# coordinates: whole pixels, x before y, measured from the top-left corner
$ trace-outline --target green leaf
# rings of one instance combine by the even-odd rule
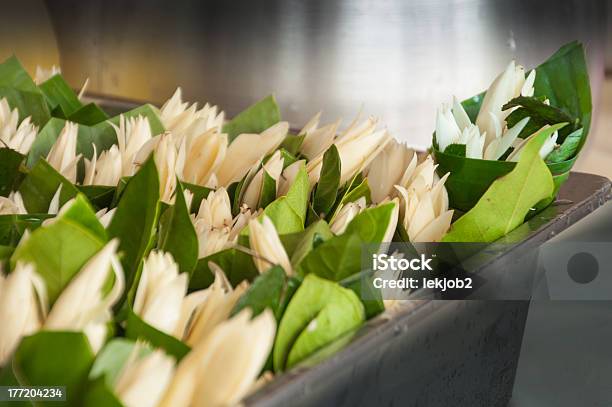
[[[451,144],[446,147],[446,148],[444,152],[447,154],[462,157],[466,157],[466,145],[464,144]]]
[[[18,215],[12,214],[14,215],[0,215],[0,245],[15,247],[20,240],[26,229],[27,230],[32,231],[39,227],[45,219],[53,217],[53,215],[41,214],[36,214]]]
[[[76,188],[87,197],[91,204],[98,210],[104,208],[110,208],[114,197],[116,192],[116,187],[111,186],[93,185],[77,185]]]
[[[298,135],[288,134],[284,140],[281,144],[280,148],[285,150],[294,157],[298,154],[306,135],[304,134]]]
[[[201,203],[203,199],[207,198],[212,189],[198,185],[182,182],[183,189],[188,190],[193,194],[192,202],[190,208],[190,213],[197,213],[199,209]]]
[[[574,156],[577,152],[582,139],[582,133],[584,129],[580,128],[567,136],[560,146],[556,147],[546,158],[547,164],[554,163],[559,163],[567,160]]]
[[[348,225],[344,233],[347,234],[357,234],[363,242],[372,244],[381,243],[383,240],[394,210],[394,203],[390,202],[391,203],[382,204],[376,207],[365,209],[354,218]]]
[[[309,252],[313,250],[315,246],[315,242],[322,242],[328,240],[334,236],[330,229],[328,224],[324,220],[320,220],[307,227],[304,231],[284,235],[280,235],[281,241],[287,253],[290,257],[291,263],[295,268]]]
[[[135,340],[139,339],[150,343],[152,346],[163,349],[167,353],[173,356],[180,361],[190,350],[189,346],[176,338],[161,331],[148,324],[132,311],[130,310],[127,320],[126,333],[126,337]]]
[[[175,203],[167,209],[161,217],[158,246],[163,251],[169,252],[177,263],[181,272],[185,272],[189,274],[194,270],[198,260],[198,238],[190,216],[184,196],[182,186],[177,178],[177,185]]]
[[[279,150],[283,159],[283,169],[287,168],[289,166],[294,163],[298,161],[298,158],[293,154],[283,148],[279,148]]]
[[[108,384],[114,383],[118,377],[124,365],[134,350],[136,342],[130,339],[122,338],[114,338],[107,343],[99,352],[89,373],[89,379],[95,379],[103,376]],[[143,346],[138,356],[143,356],[150,352],[149,347]]]
[[[567,113],[570,117],[576,117],[580,119],[580,125],[585,129],[578,150],[584,145],[590,128],[592,108],[590,84],[584,49],[581,43],[574,41],[563,46],[545,62],[536,68],[535,89],[534,96],[548,98],[551,105],[559,108]]]
[[[502,107],[502,110],[516,108],[506,117],[506,122],[509,128],[513,127],[521,120],[526,117],[530,118],[527,124],[518,137],[526,138],[534,133],[545,125],[550,125],[560,123],[570,123],[571,125],[565,126],[559,133],[559,140],[563,140],[571,132],[577,129],[579,118],[574,118],[559,108],[545,104],[540,98],[520,96],[511,100]]]
[[[264,212],[273,222],[279,234],[283,234],[297,232],[303,230],[306,217],[310,186],[304,164],[302,165],[292,185],[285,196],[281,196],[265,208]]]
[[[142,261],[152,246],[159,212],[159,179],[153,156],[152,154],[134,176],[129,181],[118,203],[116,211],[108,228],[108,233],[111,238],[120,238],[119,252],[123,252],[122,263],[126,279],[126,287],[135,286],[138,280],[137,274]]]
[[[123,405],[105,381],[103,376],[92,381],[90,381],[86,387],[82,405],[90,407],[124,407]]]
[[[19,191],[21,194],[26,208],[29,213],[47,213],[52,199],[60,185],[62,186],[60,193],[60,207],[66,202],[77,195],[78,190],[70,181],[65,178],[44,160],[40,160],[31,170],[26,176],[20,186]]]
[[[228,134],[230,144],[238,135],[245,133],[250,133],[257,134],[262,132],[273,125],[277,123],[281,120],[280,111],[274,96],[270,95],[252,105],[236,116],[223,127],[223,132]]]
[[[495,181],[473,208],[454,223],[449,233],[444,237],[443,242],[491,242],[506,234],[521,224],[530,209],[542,200],[552,196],[554,189],[554,182],[550,172],[543,161],[539,156],[539,150],[547,138],[565,124],[558,124],[539,131],[535,137],[526,145],[515,168],[507,175]]]
[[[34,92],[21,90],[12,87],[0,86],[0,99],[6,98],[11,109],[18,109],[20,122],[24,120],[27,117],[31,117],[31,122],[40,127],[42,126],[50,119],[50,113],[46,103],[42,94]]]
[[[340,182],[341,168],[341,163],[339,154],[336,146],[332,144],[332,146],[324,153],[320,179],[316,187],[313,202],[313,208],[316,213],[325,217],[331,210],[336,199]]]
[[[365,270],[351,276],[339,282],[339,284],[353,291],[361,301],[364,307],[366,318],[368,320],[380,314],[385,311],[385,306],[382,297],[381,290],[374,286],[374,276],[371,270]]]
[[[30,169],[37,163],[39,159],[44,159],[48,154],[65,125],[65,120],[58,118],[51,118],[40,130],[31,148],[27,158],[27,165]]]
[[[38,86],[44,95],[50,110],[52,111],[59,106],[65,115],[64,118],[71,115],[83,106],[77,95],[64,79],[61,74],[56,74]]]
[[[17,151],[7,148],[0,148],[0,196],[8,196],[15,188],[17,184],[21,179],[22,174],[20,173],[19,169],[25,157]]]
[[[358,183],[351,185],[345,192],[340,200],[339,204],[340,204],[343,205],[350,202],[355,202],[363,197],[366,199],[366,204],[371,204],[371,193],[368,182],[367,177]],[[340,206],[341,205],[337,205],[336,212]]]
[[[363,323],[365,318],[363,306],[355,294],[350,290],[343,288],[336,283],[322,279],[313,275],[308,275],[292,298],[284,314],[279,326],[273,352],[273,360],[275,371],[279,372],[290,368],[345,333],[355,329]]]
[[[240,298],[232,311],[233,316],[245,308],[251,308],[254,317],[258,315],[267,308],[272,310],[277,319],[280,319],[279,311],[283,296],[286,290],[287,278],[283,269],[279,266],[274,266],[255,278],[255,279],[248,289]]]
[[[267,206],[276,199],[276,190],[277,192],[276,182],[273,177],[269,175],[265,168],[263,170],[263,176],[261,189],[258,207],[265,207]]]
[[[94,103],[88,103],[72,113],[66,118],[73,122],[89,126],[92,126],[97,124],[103,122],[109,118],[107,114],[97,105]]]
[[[16,352],[13,367],[21,385],[26,386],[66,386],[66,402],[59,403],[62,405],[77,406],[82,405],[82,397],[87,383],[88,373],[93,363],[94,355],[88,340],[84,334],[79,332],[42,331],[23,339]]]
[[[197,264],[189,283],[189,291],[193,291],[206,288],[213,282],[214,276],[209,267],[209,261],[217,264],[225,273],[232,286],[236,286],[244,280],[253,281],[259,274],[250,255],[235,248],[229,248],[198,260]]]
[[[94,212],[83,196],[79,195],[69,209],[47,226],[39,228],[33,231],[29,239],[17,247],[11,259],[11,264],[13,268],[18,260],[35,264],[38,273],[46,283],[50,303],[54,302],[58,295],[85,263],[104,246],[106,240],[106,232],[96,217]]]
[[[0,66],[0,86],[12,87],[19,90],[41,94],[40,90],[16,57],[13,55],[3,62]]]

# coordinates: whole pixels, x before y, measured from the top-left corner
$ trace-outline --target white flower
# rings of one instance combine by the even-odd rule
[[[231,226],[233,217],[232,216],[230,199],[226,189],[222,187],[215,191],[211,191],[206,198],[201,201],[199,209],[195,219],[196,221],[201,220],[203,224],[211,228],[220,228],[226,226]]]
[[[340,185],[345,184],[353,175],[367,167],[372,160],[384,149],[387,143],[391,141],[392,137],[384,129],[375,131],[377,121],[370,117],[369,119],[361,123],[353,122],[345,132],[337,138],[334,143],[337,147],[341,163],[341,170]],[[322,166],[323,154],[308,162],[307,169],[311,186],[318,182]]]
[[[321,112],[319,112],[308,122],[300,132],[299,135],[305,135],[304,139],[300,147],[300,152],[302,155],[310,160],[325,152],[331,145],[336,135],[340,120],[338,120],[334,123],[328,124],[322,127],[318,128]]]
[[[16,191],[17,192],[11,192],[8,197],[0,197],[0,215],[19,214],[28,214],[26,209],[22,198],[20,192]]]
[[[371,193],[372,202],[377,203],[383,202],[388,197],[393,196],[395,192],[394,185],[399,183],[406,169],[414,158],[416,161],[416,153],[404,144],[392,139],[382,151],[378,155],[370,165],[367,174],[368,183]]]
[[[93,153],[91,161],[85,158],[85,176],[83,181],[83,185],[97,185],[116,186],[119,182],[122,176],[122,159],[120,151],[117,145],[112,145],[110,149],[102,152],[99,157],[96,157],[97,153],[96,148],[94,143],[93,148]]]
[[[330,229],[334,234],[339,235],[343,233],[348,225],[353,219],[356,216],[363,211],[366,207],[366,202],[365,197],[360,197],[357,201],[348,203],[343,205],[339,210],[330,223]]]
[[[218,133],[216,126],[198,135],[193,136],[182,141],[180,148],[184,150],[185,164],[180,175],[181,180],[195,184],[210,187],[215,187],[216,181],[215,173],[218,169],[225,158],[228,144],[228,138],[227,134]]]
[[[190,106],[188,102],[182,102],[182,89],[179,87],[168,101],[165,102],[160,111],[160,117],[164,127],[174,135],[177,147],[184,141],[190,142],[190,140],[212,129],[215,132],[221,132],[225,117],[224,112],[219,110],[216,106],[212,106],[207,104],[201,109],[197,110],[197,103]]]
[[[18,263],[13,271],[4,277],[0,269],[0,327],[0,367],[7,363],[23,337],[33,333],[40,328],[46,314],[46,291],[44,283],[35,271],[34,266],[30,264]]]
[[[251,310],[245,309],[231,319],[217,326],[205,341],[198,345],[180,362],[175,375],[160,405],[166,407],[183,405],[200,406],[225,406],[236,405],[251,389],[267,359],[273,344],[276,328],[276,323],[272,312],[267,310],[251,320]]]
[[[400,218],[411,242],[439,242],[450,226],[453,211],[448,209],[448,199],[444,185],[448,174],[433,184],[435,177],[430,177],[422,170],[413,180],[407,188],[401,185],[396,186],[401,196]]]
[[[214,270],[215,279],[212,285],[204,290],[197,291],[188,295],[184,300],[179,321],[175,330],[175,336],[182,340],[192,347],[202,343],[213,330],[217,326],[226,320],[240,297],[245,293],[249,285],[246,281],[240,284],[236,288],[232,288],[224,274],[218,267],[215,268],[213,263],[209,263],[211,270]]]
[[[241,200],[248,208],[254,209],[258,208],[264,184],[264,172],[274,180],[276,188],[275,197],[278,190],[279,179],[283,168],[284,159],[283,159],[279,150],[277,150],[259,170],[250,181]]]
[[[134,312],[150,325],[165,333],[170,334],[174,331],[178,322],[182,301],[187,289],[188,277],[186,273],[179,273],[178,266],[170,254],[152,251],[147,258],[144,263],[133,306]]]
[[[14,150],[24,155],[28,153],[38,133],[38,127],[31,123],[31,117],[26,117],[18,126],[19,118],[19,113],[17,108],[11,110],[6,98],[0,99],[0,147],[6,147]]]
[[[39,85],[57,74],[61,74],[61,68],[55,65],[52,65],[51,68],[47,69],[40,66],[36,66],[35,76],[34,80],[37,85]]]
[[[232,141],[227,150],[226,156],[216,174],[218,181],[221,186],[228,186],[232,183],[241,180],[248,171],[268,154],[276,149],[284,139],[289,129],[289,124],[286,122],[279,122],[259,134],[242,134]]]
[[[254,253],[253,259],[256,266],[260,273],[264,272],[275,265],[280,265],[288,275],[294,274],[287,254],[281,242],[274,225],[270,219],[264,215],[261,220],[261,224],[256,218],[249,221],[249,240],[250,246]]]
[[[87,335],[92,348],[96,352],[101,348],[107,334],[107,324],[112,319],[111,308],[121,296],[124,288],[124,277],[122,269],[116,255],[116,250],[119,242],[115,239],[108,243],[84,265],[82,269],[73,277],[68,285],[59,296],[51,310],[44,324],[44,329],[56,330],[82,331]],[[110,275],[111,269],[114,277],[112,288],[108,291],[104,287]]]
[[[75,183],[77,174],[77,165],[82,155],[76,153],[78,130],[78,124],[67,121],[59,136],[46,157],[48,163],[66,178],[73,183]]]
[[[279,179],[278,185],[277,196],[285,196],[294,182],[301,168],[305,166],[306,160],[299,160],[288,166],[283,170]]]
[[[133,176],[137,169],[135,161],[136,155],[145,144],[152,139],[152,134],[148,118],[142,116],[125,118],[127,117],[120,115],[119,127],[111,123],[115,131],[117,139],[117,143],[121,157],[121,176]]]
[[[166,354],[161,350],[158,349],[138,358],[141,348],[139,343],[134,348],[130,357],[122,369],[113,387],[115,393],[124,406],[129,407],[153,407],[157,406],[171,381],[174,374],[174,359]]]

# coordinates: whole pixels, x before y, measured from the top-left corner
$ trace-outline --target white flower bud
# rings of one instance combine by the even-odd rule
[[[260,273],[264,272],[275,265],[280,265],[285,271],[290,276],[293,272],[290,261],[277,233],[274,225],[270,219],[264,215],[261,220],[261,224],[256,218],[249,221],[249,241],[251,249],[255,252],[253,259],[256,266]]]
[[[76,183],[77,169],[77,165],[82,155],[76,153],[78,130],[78,124],[67,121],[60,134],[48,154],[46,158],[49,164],[66,178],[73,183]]]

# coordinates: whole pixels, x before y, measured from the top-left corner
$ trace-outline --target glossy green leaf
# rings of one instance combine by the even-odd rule
[[[520,133],[519,137],[526,138],[544,126],[560,123],[570,123],[559,131],[559,140],[562,141],[571,132],[575,130],[579,127],[579,118],[575,118],[559,108],[544,103],[541,98],[520,96],[511,100],[502,107],[502,110],[515,108],[506,119],[507,126],[510,128],[514,126],[521,120],[526,117],[530,118],[524,129]]]
[[[108,115],[97,105],[94,103],[89,103],[84,105],[74,112],[67,117],[67,119],[73,122],[89,126],[95,125],[109,119]]]
[[[44,160],[39,160],[26,176],[20,186],[19,191],[21,194],[26,208],[29,213],[47,213],[51,202],[60,185],[62,186],[60,193],[60,207],[66,202],[77,195],[78,190],[70,181],[65,178]]]
[[[198,260],[198,239],[184,196],[182,186],[177,179],[177,186],[175,204],[169,207],[162,215],[160,221],[158,248],[171,254],[178,265],[181,272],[191,273],[194,269]]]
[[[276,195],[277,189],[276,181],[270,176],[268,172],[264,169],[259,201],[258,206],[259,208],[268,206],[271,203],[276,199]]]
[[[306,218],[306,212],[308,203],[310,187],[307,174],[304,166],[302,165],[293,183],[285,196],[281,196],[265,208],[264,212],[273,222],[279,234],[283,234],[297,232],[303,230]]]
[[[111,389],[109,385],[105,381],[103,377],[101,377],[89,382],[85,387],[82,406],[93,407],[124,407],[124,406]]]
[[[76,188],[87,197],[90,202],[96,209],[109,208],[111,205],[116,192],[116,187],[112,186],[94,185],[77,185]]]
[[[200,289],[207,288],[214,281],[214,276],[209,266],[209,261],[217,264],[225,273],[232,286],[236,286],[244,280],[253,281],[259,274],[250,255],[235,248],[230,248],[213,254],[209,256],[199,259],[189,283],[189,291],[194,291]]]
[[[258,315],[267,308],[273,312],[277,319],[280,319],[280,307],[287,283],[287,277],[281,266],[274,266],[255,278],[248,289],[240,298],[232,311],[232,315],[239,313],[242,309],[248,308],[252,309],[253,317]]]
[[[138,280],[137,275],[141,262],[152,246],[159,212],[159,179],[153,156],[153,155],[141,166],[139,170],[129,181],[118,203],[116,211],[108,228],[108,233],[111,238],[120,238],[119,252],[123,252],[122,263],[126,279],[126,287],[131,287],[134,282]]]
[[[11,258],[13,268],[17,261],[29,262],[34,264],[38,273],[46,283],[50,303],[54,302],[58,295],[85,263],[104,246],[106,239],[106,232],[96,217],[94,212],[83,196],[79,195],[69,209],[47,226],[39,228],[33,231],[29,239],[17,247]]]
[[[364,322],[365,316],[363,306],[355,294],[350,290],[343,288],[336,283],[320,278],[314,275],[308,275],[291,299],[279,326],[273,352],[273,361],[275,370],[279,372],[290,368],[343,334],[358,327]]]
[[[89,373],[89,378],[94,379],[103,376],[108,383],[114,383],[118,377],[125,363],[129,358],[133,351],[136,344],[134,340],[123,338],[114,338],[104,345],[98,354]],[[150,349],[146,346],[142,346],[139,356],[149,353]]]
[[[7,148],[0,148],[0,196],[8,196],[12,190],[14,190],[18,183],[21,179],[22,175],[19,169],[25,157],[17,151]]]
[[[35,92],[20,90],[12,87],[0,86],[0,99],[6,98],[11,109],[18,109],[20,122],[27,117],[31,117],[31,121],[40,128],[50,119],[50,114],[43,95]]]
[[[190,350],[189,346],[176,338],[161,331],[148,324],[132,311],[131,310],[128,314],[126,329],[126,337],[135,340],[139,339],[151,344],[154,347],[163,349],[165,352],[179,360],[183,358]]]
[[[257,134],[262,132],[273,125],[277,123],[281,120],[280,111],[274,95],[270,95],[250,106],[224,125],[223,132],[228,134],[230,144],[239,135],[245,133]]]
[[[53,217],[53,215],[41,214],[37,214],[17,215],[13,214],[11,215],[0,215],[0,245],[10,246],[15,247],[20,240],[26,230],[32,231],[39,227],[45,219]]]
[[[296,156],[299,152],[302,144],[305,138],[305,134],[298,135],[288,134],[284,140],[281,144],[280,148],[286,150],[290,155]]]
[[[580,128],[567,136],[560,146],[555,147],[555,148],[546,158],[547,164],[560,163],[565,161],[573,157],[577,152],[581,142],[583,129]]]
[[[521,224],[531,208],[539,202],[552,196],[554,189],[554,182],[551,174],[544,162],[539,156],[539,151],[546,138],[564,125],[558,124],[542,130],[526,145],[515,168],[507,175],[495,181],[473,208],[452,224],[450,232],[444,237],[443,242],[491,242],[506,234]]]
[[[63,119],[71,115],[82,107],[83,105],[74,91],[65,80],[61,74],[56,74],[51,77],[39,85],[39,87],[44,95],[50,110],[52,111],[59,106],[64,114]]]
[[[444,151],[445,154],[452,155],[460,157],[466,157],[466,145],[464,144],[449,144]]]
[[[42,331],[23,339],[16,352],[13,365],[15,373],[22,386],[66,386],[66,401],[58,404],[72,406],[81,406],[83,394],[87,384],[88,373],[93,363],[94,355],[88,340],[84,334],[79,332]]]
[[[183,188],[185,190],[189,190],[193,195],[193,196],[190,208],[190,213],[197,213],[199,209],[201,203],[203,199],[207,198],[212,189],[203,186],[182,182]]]
[[[0,64],[0,86],[6,86],[25,91],[41,94],[40,90],[16,57],[13,55]]]
[[[318,242],[320,243],[329,239],[334,236],[330,229],[328,224],[324,220],[320,220],[308,226],[304,231],[279,236],[287,253],[290,257],[291,263],[294,267],[297,266],[306,255],[315,248],[315,243]]]
[[[339,154],[336,145],[332,145],[324,154],[320,177],[315,190],[313,201],[313,210],[320,216],[325,217],[331,210],[336,199],[340,182],[341,168],[341,163]]]

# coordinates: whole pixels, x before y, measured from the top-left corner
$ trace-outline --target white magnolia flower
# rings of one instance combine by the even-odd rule
[[[0,197],[0,215],[21,214],[28,214],[26,209],[21,195],[19,191],[15,191],[10,193],[8,197]]]
[[[98,351],[103,344],[107,334],[107,324],[112,319],[111,308],[121,296],[124,288],[124,277],[122,269],[116,255],[116,250],[119,242],[115,239],[108,243],[84,265],[82,269],[73,277],[68,285],[59,296],[51,310],[44,324],[44,329],[55,330],[83,331],[87,336],[94,352]],[[113,285],[110,290],[104,289],[110,275],[114,276]]]
[[[117,139],[117,143],[121,158],[121,176],[131,176],[135,174],[137,167],[135,160],[137,154],[144,145],[153,138],[148,118],[142,116],[125,118],[127,117],[120,115],[119,127],[111,123],[115,131]]]
[[[359,124],[357,119],[338,137],[334,143],[337,147],[341,162],[341,170],[340,185],[345,184],[353,175],[367,167],[370,163],[386,145],[392,138],[385,129],[376,130],[376,119],[370,118]],[[312,187],[319,179],[323,161],[323,154],[308,162],[307,169]]]
[[[14,150],[24,155],[28,153],[38,133],[38,127],[31,123],[31,118],[27,116],[19,125],[19,112],[17,108],[11,110],[6,97],[0,100],[0,147],[6,147]]]
[[[348,203],[343,205],[339,210],[330,223],[330,229],[334,234],[339,235],[343,233],[348,225],[353,219],[356,216],[363,211],[367,207],[365,197],[360,197],[357,201]]]
[[[279,122],[259,134],[242,134],[232,141],[227,150],[226,156],[216,174],[220,186],[228,186],[232,183],[241,180],[248,171],[268,154],[276,149],[284,139],[289,129],[289,124],[286,122]]]
[[[120,151],[117,145],[112,145],[110,149],[102,152],[98,158],[95,145],[93,145],[93,153],[91,161],[85,157],[85,176],[83,181],[83,185],[97,185],[116,186],[119,182],[122,176],[122,159]]]
[[[299,160],[288,166],[283,170],[279,179],[278,185],[277,196],[285,196],[294,182],[301,168],[306,164],[306,160]]]
[[[52,65],[51,68],[47,69],[40,66],[36,66],[35,76],[34,80],[37,85],[39,85],[57,74],[61,74],[61,68],[55,65]]]
[[[179,87],[168,101],[165,102],[160,111],[160,117],[164,127],[174,135],[177,147],[184,141],[188,143],[194,138],[210,130],[220,134],[224,121],[224,112],[218,109],[218,107],[207,104],[201,109],[197,110],[197,103],[190,106],[188,102],[182,102],[182,89]]]
[[[185,297],[178,324],[175,330],[175,336],[182,340],[192,347],[202,343],[214,329],[214,328],[228,319],[232,310],[241,296],[245,293],[249,285],[246,281],[240,284],[236,288],[232,288],[224,274],[218,267],[216,269],[211,262],[210,265],[215,274],[215,279],[212,285],[206,289],[194,292]]]
[[[377,203],[383,202],[386,198],[394,196],[395,192],[394,185],[399,184],[405,170],[410,164],[413,159],[416,160],[416,153],[404,144],[392,139],[382,151],[378,155],[370,165],[367,172],[368,183],[371,193],[372,202]]]
[[[256,218],[249,221],[249,240],[250,246],[254,253],[253,259],[256,266],[260,273],[264,272],[275,265],[280,265],[285,271],[289,275],[293,274],[293,270],[287,254],[281,242],[274,225],[270,219],[264,215],[261,220],[261,224]]]
[[[506,118],[509,114],[510,110],[502,111],[502,107],[513,98],[520,96],[532,96],[534,92],[533,86],[535,81],[536,70],[532,70],[526,79],[524,68],[513,61],[511,61],[506,68],[493,82],[488,89],[483,100],[476,122],[482,133],[486,133],[486,144],[489,144],[496,136],[496,128],[499,123],[504,123]]]
[[[270,309],[251,319],[250,309],[245,309],[231,319],[221,324],[214,329],[205,341],[198,345],[180,362],[175,375],[160,405],[164,407],[183,405],[198,406],[225,406],[236,405],[250,391],[267,359],[273,344],[277,324]]]
[[[305,135],[304,139],[300,147],[300,152],[302,155],[310,160],[325,152],[332,144],[336,135],[340,120],[322,127],[318,127],[320,119],[321,113],[320,111],[308,122],[300,132],[299,135]]]
[[[198,212],[195,218],[196,221],[200,221],[207,226],[211,228],[219,228],[232,225],[233,216],[232,218],[230,199],[226,189],[222,187],[215,191],[211,191],[205,199],[202,199]]]
[[[152,251],[147,258],[144,263],[133,306],[134,312],[150,325],[165,333],[170,334],[174,331],[178,322],[182,302],[187,290],[188,278],[187,273],[179,273],[178,266],[171,254]]]
[[[113,387],[115,393],[124,406],[129,407],[153,407],[157,406],[171,381],[175,371],[173,358],[165,354],[162,350],[158,349],[139,357],[141,347],[138,343],[134,348],[130,357],[119,374]]]
[[[77,169],[77,165],[82,155],[76,153],[78,130],[78,124],[67,121],[60,134],[46,157],[48,163],[66,178],[73,183],[76,183]]]
[[[258,208],[264,184],[264,172],[274,180],[276,188],[275,195],[278,192],[279,180],[283,167],[284,160],[279,149],[262,166],[250,181],[241,200],[243,204],[250,208],[254,209]]]
[[[7,363],[23,337],[36,332],[42,325],[46,312],[46,291],[44,283],[35,271],[34,266],[30,264],[18,263],[13,271],[5,276],[0,272],[0,327],[0,367]]]
[[[448,209],[448,198],[444,186],[448,173],[434,184],[435,172],[431,177],[424,171],[420,171],[412,181],[407,188],[400,185],[396,185],[401,197],[400,218],[411,242],[435,242],[440,241],[450,227],[453,211]]]
[[[225,158],[228,145],[228,136],[218,132],[216,126],[200,134],[184,139],[181,144],[180,148],[184,150],[185,162],[184,167],[179,175],[182,180],[191,183],[211,187],[215,187],[217,183],[215,173],[218,169]]]
[[[211,228],[202,222],[196,221],[194,225],[198,239],[198,258],[203,258],[223,250],[230,247],[233,243],[230,239],[230,227],[216,228]]]

